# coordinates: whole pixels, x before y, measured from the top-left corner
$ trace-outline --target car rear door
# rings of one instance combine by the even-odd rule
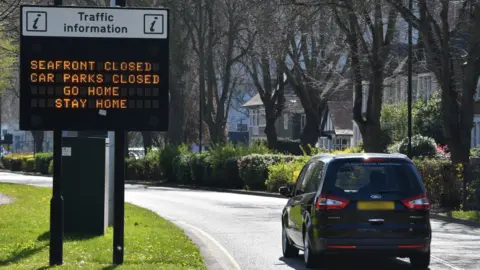
[[[394,160],[384,159],[362,159],[351,160],[345,159],[332,162],[327,171],[326,181],[316,207],[320,211],[324,210],[323,221],[326,225],[324,233],[331,237],[354,238],[406,238],[422,236],[427,237],[429,233],[429,206],[420,176],[412,163],[407,160],[398,159]]]
[[[289,202],[289,206],[287,209],[288,213],[286,225],[287,231],[290,238],[296,245],[301,245],[303,242],[298,231],[298,226],[297,222],[301,219],[301,213],[300,202],[302,198],[303,194],[302,188],[306,173],[311,163],[309,161],[302,169],[296,181],[295,187],[293,191],[293,195]]]

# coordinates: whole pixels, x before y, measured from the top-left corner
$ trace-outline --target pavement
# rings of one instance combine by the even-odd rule
[[[199,247],[204,257],[209,269],[242,269],[247,270],[266,269],[304,269],[301,254],[298,258],[288,259],[282,258],[281,245],[281,234],[280,213],[287,199],[199,190],[193,190],[163,187],[151,187],[143,185],[126,185],[125,197],[126,201],[149,209],[182,227],[186,232]],[[431,270],[452,269],[480,269],[480,229],[461,224],[432,219],[433,234]],[[396,270],[411,269],[408,260],[401,259],[383,260],[376,260],[365,258],[352,259],[338,258],[332,258],[323,270],[355,269],[383,269]],[[45,186],[51,186],[51,177],[31,176],[0,172],[0,182],[7,182]]]

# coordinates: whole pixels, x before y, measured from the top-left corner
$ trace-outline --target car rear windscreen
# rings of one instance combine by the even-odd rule
[[[360,161],[338,160],[328,166],[328,168],[325,186],[329,194],[346,197],[355,196],[389,193],[407,197],[417,195],[424,192],[424,188],[417,170],[412,163],[403,161],[368,162]]]

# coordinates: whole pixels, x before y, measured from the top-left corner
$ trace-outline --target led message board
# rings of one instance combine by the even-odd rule
[[[168,130],[169,67],[168,9],[101,8],[37,6],[22,6],[20,57],[20,130],[58,130],[163,131]]]

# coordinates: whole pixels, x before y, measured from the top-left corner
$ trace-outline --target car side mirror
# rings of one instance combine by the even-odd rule
[[[283,186],[279,188],[279,193],[283,196],[288,197],[292,197],[292,188],[289,186]]]

